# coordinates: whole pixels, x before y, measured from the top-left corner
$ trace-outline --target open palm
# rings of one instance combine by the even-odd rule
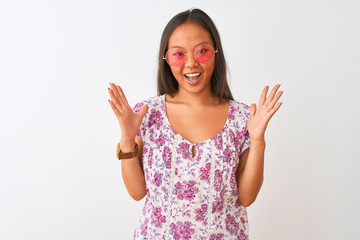
[[[264,137],[266,128],[271,118],[280,107],[282,104],[282,102],[278,102],[283,92],[284,91],[280,91],[276,94],[281,84],[276,84],[273,88],[268,97],[267,94],[269,86],[265,87],[261,95],[258,106],[254,102],[250,107],[250,117],[248,123],[248,130],[251,140],[260,141],[265,141]]]
[[[108,100],[118,120],[121,129],[121,133],[122,139],[134,140],[143,118],[149,107],[146,105],[143,106],[138,114],[133,113],[132,109],[129,105],[121,87],[118,85],[113,84],[115,83],[110,83],[111,88],[108,88],[109,93],[112,100]]]

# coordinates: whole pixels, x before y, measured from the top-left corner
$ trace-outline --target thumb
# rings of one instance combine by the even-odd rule
[[[251,103],[250,110],[250,116],[254,116],[256,111],[256,105],[254,102],[252,105]]]
[[[143,105],[139,112],[140,113],[138,113],[141,118],[142,119],[148,110],[149,106],[148,108],[148,105]]]

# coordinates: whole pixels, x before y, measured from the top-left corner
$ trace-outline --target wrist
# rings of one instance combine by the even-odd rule
[[[129,152],[133,150],[135,146],[135,140],[121,140],[120,143],[120,148],[122,152]]]
[[[139,152],[137,143],[135,143],[134,147],[131,151],[123,150],[122,151],[122,146],[121,148],[120,143],[118,143],[116,149],[116,155],[119,160],[126,159],[131,159],[137,157],[137,156]]]
[[[250,147],[255,147],[259,148],[260,147],[264,147],[265,149],[266,144],[265,139],[251,139],[250,137]]]

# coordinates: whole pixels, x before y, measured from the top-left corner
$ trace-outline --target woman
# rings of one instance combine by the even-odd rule
[[[122,175],[126,187],[131,197],[138,201],[147,196],[139,224],[134,233],[134,239],[248,239],[249,229],[246,208],[254,202],[262,184],[263,176],[265,141],[264,136],[266,127],[270,119],[280,106],[281,102],[277,103],[282,93],[277,84],[267,97],[268,85],[264,88],[258,104],[247,105],[234,100],[226,80],[226,65],[218,32],[210,17],[198,8],[177,14],[165,27],[160,43],[158,78],[158,95],[138,103],[131,109],[120,86],[111,83],[109,90],[111,99],[110,104],[119,121],[121,132],[121,140],[117,149],[118,159],[124,159],[121,163]]]

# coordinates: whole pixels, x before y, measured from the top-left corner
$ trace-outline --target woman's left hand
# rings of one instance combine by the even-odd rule
[[[280,91],[276,94],[281,84],[276,84],[267,97],[267,93],[270,86],[265,87],[261,95],[258,106],[254,102],[250,107],[250,117],[248,123],[248,130],[250,137],[250,139],[254,141],[265,142],[265,131],[269,121],[274,114],[280,107],[282,104],[282,102],[278,102],[283,92],[284,91]]]

